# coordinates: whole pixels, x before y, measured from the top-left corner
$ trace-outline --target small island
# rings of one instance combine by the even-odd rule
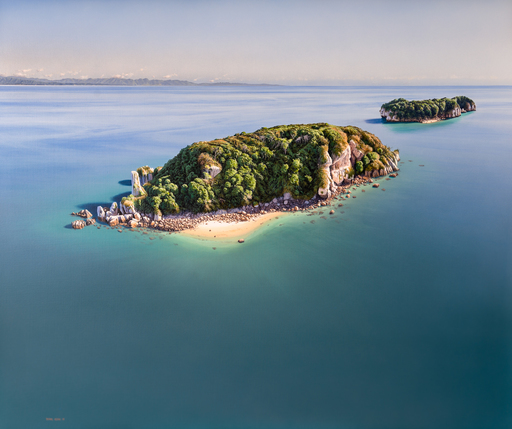
[[[474,101],[465,96],[458,96],[453,98],[434,99],[417,101],[409,101],[402,98],[396,99],[382,105],[380,111],[381,117],[390,122],[410,122],[431,123],[447,119],[458,117],[463,113],[476,110],[476,105]]]
[[[97,211],[99,221],[108,222],[112,228],[122,223],[131,227],[148,226],[165,231],[174,232],[194,228],[205,222],[243,222],[276,212],[297,211],[326,205],[340,194],[345,198],[350,198],[350,185],[357,186],[373,182],[372,178],[389,174],[396,178],[400,158],[398,150],[393,151],[382,143],[375,135],[353,126],[336,126],[325,123],[286,125],[260,129],[252,133],[244,132],[216,140],[196,142],[184,148],[162,167],[152,168],[145,166],[132,171],[132,193],[109,208],[98,206]]]

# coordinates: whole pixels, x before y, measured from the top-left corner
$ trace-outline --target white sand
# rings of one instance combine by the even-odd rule
[[[229,222],[210,221],[200,224],[193,229],[183,230],[180,234],[198,239],[219,240],[232,239],[236,240],[241,239],[245,239],[258,228],[272,220],[289,213],[275,212],[273,213],[268,213],[244,222]]]

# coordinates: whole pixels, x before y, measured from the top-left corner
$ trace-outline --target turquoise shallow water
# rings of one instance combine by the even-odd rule
[[[509,428],[512,424],[512,319],[511,279],[512,87],[393,87],[321,88],[308,87],[238,88],[0,87],[0,199],[2,207],[0,286],[0,428],[35,428],[60,425],[72,428]],[[403,163],[398,179],[381,182],[386,191],[366,189],[326,219],[302,215],[286,216],[248,237],[243,245],[203,242],[175,235],[150,237],[89,227],[81,231],[69,230],[70,212],[118,199],[128,191],[129,171],[141,165],[161,165],[187,144],[279,124],[314,122],[355,125],[378,135],[385,144],[400,149]],[[394,98],[430,98],[464,94],[475,100],[479,111],[437,124],[384,124],[378,116],[379,105]],[[64,418],[59,423],[46,418]]]

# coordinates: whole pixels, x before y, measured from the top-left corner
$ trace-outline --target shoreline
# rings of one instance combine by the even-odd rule
[[[289,212],[272,212],[257,216],[248,221],[238,222],[224,222],[217,220],[211,220],[199,224],[194,228],[184,230],[179,233],[180,235],[204,241],[222,241],[227,239],[244,240],[258,229],[272,221],[280,218],[289,214]]]
[[[316,195],[308,200],[298,200],[291,198],[290,194],[274,198],[271,202],[250,206],[213,212],[196,214],[189,212],[176,215],[159,216],[150,214],[126,211],[118,208],[117,203],[113,203],[109,211],[110,217],[106,217],[107,207],[98,206],[98,221],[109,228],[116,229],[120,232],[125,229],[136,231],[152,230],[162,233],[180,233],[184,236],[205,241],[237,240],[242,244],[248,236],[264,225],[281,216],[293,213],[304,212],[308,213],[313,210],[356,197],[351,195],[351,187],[354,191],[361,186],[369,186],[369,188],[379,188],[379,183],[375,183],[371,177],[357,176],[353,179],[345,180],[343,184],[332,186],[327,198]],[[84,211],[71,214],[87,219],[82,228],[94,221],[90,212]],[[390,173],[388,177],[396,177],[399,173]],[[377,178],[385,178],[385,174]]]
[[[241,243],[245,241],[246,236],[251,234],[261,227],[274,219],[291,213],[306,212],[330,205],[335,201],[341,201],[356,197],[351,195],[351,188],[355,189],[361,186],[380,187],[370,177],[358,176],[349,183],[336,187],[327,199],[316,195],[309,200],[297,200],[284,196],[274,199],[268,203],[227,210],[221,210],[211,213],[200,213],[195,215],[191,213],[179,215],[169,215],[157,220],[153,220],[147,215],[142,215],[141,219],[137,226],[131,229],[144,228],[153,229],[157,231],[172,233],[179,233],[184,236],[201,240],[221,241],[229,239],[237,240]],[[399,173],[392,173],[390,177],[396,177]]]

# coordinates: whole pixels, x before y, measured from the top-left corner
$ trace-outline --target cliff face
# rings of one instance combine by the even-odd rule
[[[329,198],[335,190],[337,186],[341,186],[345,179],[351,178],[357,167],[357,162],[362,162],[365,154],[362,150],[358,149],[355,141],[349,140],[349,146],[338,156],[329,154],[327,162],[318,166],[326,173],[328,181],[327,186],[319,187],[317,193],[323,198]],[[382,168],[378,168],[361,172],[363,176],[373,178],[385,175],[399,170],[398,163],[400,159],[399,151],[391,152],[391,156],[385,160],[382,158]]]
[[[476,111],[476,105],[474,101],[464,96],[458,96],[451,99],[437,99],[417,101],[408,101],[404,99],[397,99],[382,105],[380,112],[381,117],[390,122],[414,122],[427,123],[459,117],[463,113],[471,111]]]
[[[170,160],[161,168],[152,170],[147,166],[132,172],[132,199],[137,210],[162,215],[177,213],[182,210],[197,212],[207,212],[269,202],[284,195],[289,195],[295,199],[307,200],[316,195],[326,199],[346,180],[358,175],[369,177],[376,177],[398,170],[399,153],[386,146],[374,135],[355,127],[342,127],[322,123],[318,124],[278,126],[271,128],[263,128],[253,133],[243,133],[217,140],[195,143],[185,148],[174,158]]]

